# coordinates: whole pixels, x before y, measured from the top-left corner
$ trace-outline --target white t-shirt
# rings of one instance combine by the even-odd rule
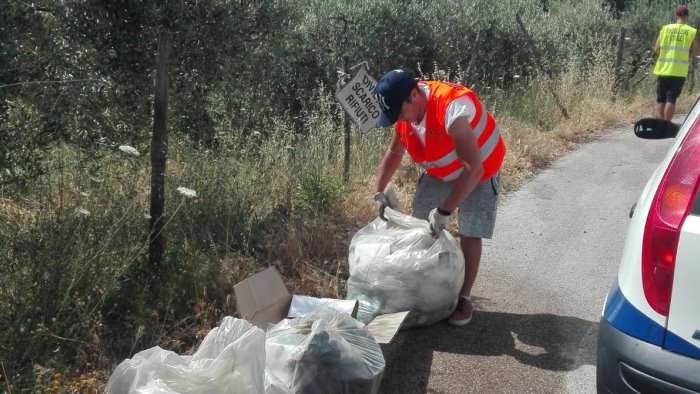
[[[456,118],[463,116],[468,117],[468,121],[471,123],[476,113],[476,109],[472,100],[467,96],[462,96],[452,101],[447,107],[445,115],[445,121],[446,129],[450,129],[449,128]],[[421,140],[425,145],[426,121],[426,116],[424,116],[422,120],[417,124],[411,122],[411,126],[421,139]],[[418,86],[424,90],[426,97],[430,97],[430,90],[428,85],[419,82]]]

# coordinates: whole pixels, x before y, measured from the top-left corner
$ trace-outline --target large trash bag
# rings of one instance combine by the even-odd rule
[[[111,394],[132,393],[156,393],[160,394],[183,393],[205,393],[209,394],[220,393],[264,393],[265,349],[265,331],[244,320],[230,317],[224,317],[222,324],[209,332],[196,352],[190,356],[183,356],[156,346],[138,353],[132,358],[122,361],[113,372],[107,384],[106,392]]]
[[[292,319],[285,319],[269,329],[266,336],[266,353],[268,373],[272,373],[274,379],[282,383],[295,394],[370,394],[378,392],[385,367],[385,361],[380,347],[366,327],[348,314],[328,308],[321,308],[307,315]]]
[[[436,240],[433,236],[428,222],[387,208],[385,214],[387,221],[377,218],[361,229],[352,238],[349,250],[349,264],[350,274],[347,284],[348,289],[347,298],[359,300],[358,320],[368,323],[377,315],[404,311],[410,311],[401,328],[407,328],[429,325],[448,317],[454,309],[464,280],[464,258],[457,241],[448,231],[443,230]]]

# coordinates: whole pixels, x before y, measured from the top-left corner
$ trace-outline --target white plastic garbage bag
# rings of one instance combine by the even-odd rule
[[[222,324],[209,332],[196,352],[190,356],[181,356],[171,351],[165,350],[157,346],[137,353],[133,358],[125,360],[118,365],[111,375],[105,391],[110,394],[133,393],[169,394],[174,393],[264,393],[265,350],[264,346],[265,334],[263,330],[242,319],[237,319],[229,316],[224,318]]]
[[[384,372],[385,362],[381,349],[365,326],[346,313],[327,308],[322,308],[307,315],[293,319],[285,319],[268,330],[266,340],[266,355],[268,371],[272,374],[274,379],[282,383],[295,394],[370,394],[378,392]]]
[[[448,231],[442,231],[437,239],[433,238],[428,222],[387,208],[385,215],[388,221],[377,218],[361,229],[354,236],[349,247],[349,261],[350,275],[347,282],[348,290],[347,298],[359,300],[358,320],[368,323],[377,315],[405,311],[410,311],[402,327],[407,328],[432,324],[448,317],[454,309],[464,278],[464,258],[457,241]]]

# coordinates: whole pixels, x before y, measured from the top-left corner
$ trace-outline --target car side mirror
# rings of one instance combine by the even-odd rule
[[[637,137],[644,139],[656,139],[675,138],[680,128],[680,125],[662,119],[654,118],[645,118],[638,120],[634,126],[634,132]]]

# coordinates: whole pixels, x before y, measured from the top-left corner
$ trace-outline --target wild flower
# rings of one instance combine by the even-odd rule
[[[117,148],[123,152],[130,155],[138,157],[140,154],[138,150],[128,145],[121,145]]]
[[[196,191],[193,190],[185,187],[180,186],[180,187],[177,188],[176,191],[184,196],[189,198],[193,198],[197,197]]]
[[[83,208],[76,208],[75,211],[76,214],[80,215],[89,216],[90,214],[91,213],[87,210]]]

